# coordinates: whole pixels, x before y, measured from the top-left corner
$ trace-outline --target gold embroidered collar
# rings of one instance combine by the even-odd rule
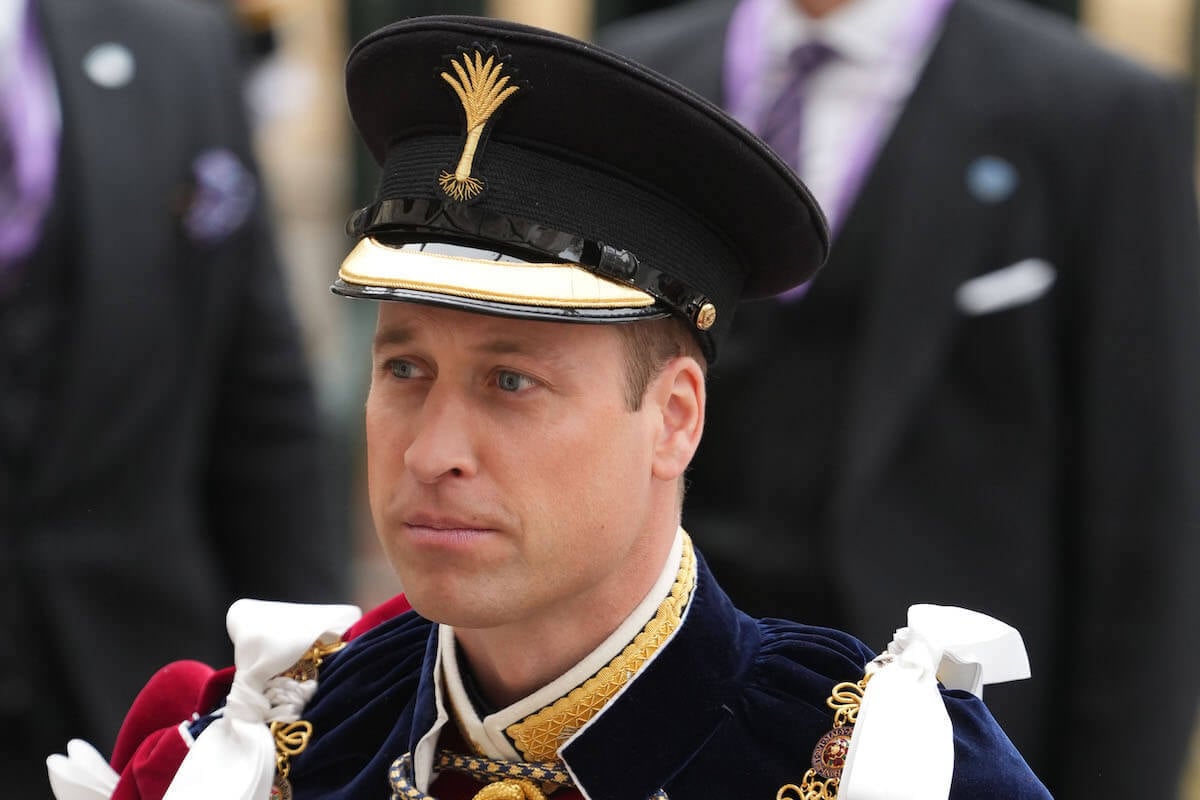
[[[482,755],[531,761],[556,761],[560,747],[601,710],[640,670],[679,627],[696,583],[696,561],[690,537],[681,529],[679,542],[673,550],[678,552],[678,567],[667,592],[653,609],[653,615],[621,650],[584,681],[550,702],[497,731],[486,731],[471,709],[459,708],[469,702],[456,668],[450,665],[455,658],[451,633],[446,631],[442,643],[443,678],[452,717],[458,720],[460,731]],[[487,718],[492,722],[519,711],[520,702]],[[500,737],[505,741],[488,741]]]

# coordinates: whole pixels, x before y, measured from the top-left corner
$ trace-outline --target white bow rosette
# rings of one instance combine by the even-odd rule
[[[956,607],[923,604],[909,607],[908,626],[897,631],[886,652],[867,665],[868,681],[858,711],[838,788],[840,800],[945,800],[949,795],[954,763],[954,744],[950,720],[938,686],[966,691],[982,698],[982,686],[1029,678],[1030,666],[1023,641],[1017,629],[984,614]]]
[[[242,599],[232,604],[227,616],[227,628],[234,645],[236,673],[225,705],[217,712],[218,716],[194,741],[189,734],[187,720],[180,725],[180,734],[190,747],[163,800],[268,800],[274,778],[276,747],[268,725],[273,722],[295,723],[316,690],[317,680],[299,680],[281,675],[307,654],[315,644],[331,644],[362,616],[359,608],[347,605],[307,605]],[[66,755],[52,755],[47,760],[51,786],[57,800],[109,800],[119,777],[96,751],[86,743],[75,739],[68,746]]]
[[[93,746],[84,741],[76,739],[68,742],[66,755],[56,754],[47,757],[47,766],[52,793],[59,800],[108,800],[115,791],[119,776]]]

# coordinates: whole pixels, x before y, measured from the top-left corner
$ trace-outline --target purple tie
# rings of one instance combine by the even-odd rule
[[[774,102],[761,117],[757,133],[787,163],[799,174],[800,168],[800,154],[803,125],[804,106],[809,79],[813,73],[835,55],[833,49],[820,42],[808,42],[797,47],[789,54],[787,82]]]
[[[16,156],[12,133],[8,121],[4,115],[0,115],[0,220],[7,220],[15,215],[20,196],[18,188],[15,170],[16,166]]]

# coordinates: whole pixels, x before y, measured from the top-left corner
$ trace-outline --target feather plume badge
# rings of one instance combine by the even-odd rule
[[[439,184],[446,195],[459,202],[465,202],[479,195],[483,189],[483,182],[472,174],[473,162],[486,125],[503,103],[521,87],[512,81],[512,75],[504,74],[507,64],[494,52],[486,55],[476,50],[461,53],[459,60],[450,59],[450,64],[455,74],[443,70],[439,75],[454,91],[462,105],[466,120],[466,137],[461,155],[454,172],[443,171],[439,177]]]

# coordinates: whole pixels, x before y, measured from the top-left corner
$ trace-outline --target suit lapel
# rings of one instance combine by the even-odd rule
[[[63,116],[62,169],[70,229],[61,233],[72,238],[74,261],[66,271],[70,282],[66,296],[72,305],[63,353],[56,355],[58,384],[47,415],[50,420],[39,481],[75,474],[70,463],[87,459],[86,450],[101,447],[112,426],[100,422],[122,417],[111,408],[138,370],[146,370],[145,353],[124,346],[130,337],[147,332],[139,322],[140,307],[145,265],[154,264],[169,242],[169,226],[154,225],[166,196],[157,185],[171,179],[153,169],[155,119],[154,94],[144,91],[145,65],[137,60],[146,48],[138,45],[136,15],[126,15],[117,4],[92,0],[39,0]],[[135,72],[127,84],[105,88],[84,66],[96,46],[108,44],[133,57]]]
[[[962,258],[963,244],[979,238],[987,209],[968,195],[965,177],[969,164],[982,153],[971,147],[984,120],[974,110],[985,89],[971,82],[978,72],[965,66],[972,63],[969,1],[960,0],[949,9],[941,36],[916,87],[882,151],[834,248],[831,269],[837,270],[838,249],[856,250],[855,237],[867,237],[875,260],[864,269],[867,291],[863,315],[864,325],[850,379],[844,449],[839,460],[844,467],[835,502],[836,525],[841,528],[896,445],[915,404],[945,354],[957,316],[953,300],[956,287],[971,274],[974,263]]]

